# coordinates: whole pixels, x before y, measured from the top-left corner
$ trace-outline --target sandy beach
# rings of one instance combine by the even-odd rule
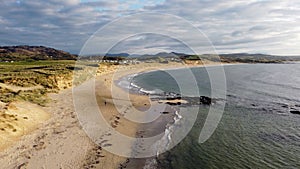
[[[2,168],[94,168],[121,168],[125,166],[128,168],[140,167],[145,161],[141,160],[131,161],[125,157],[121,157],[105,151],[101,145],[96,145],[87,135],[83,130],[79,122],[74,108],[71,88],[60,91],[58,94],[50,94],[49,96],[53,101],[49,103],[46,107],[40,107],[42,112],[47,112],[48,116],[34,125],[31,132],[16,140],[11,140],[4,150],[0,152],[0,164]],[[186,67],[180,63],[165,64],[155,63],[148,64],[144,64],[125,66],[117,66],[111,69],[99,70],[96,79],[96,94],[98,105],[104,118],[115,130],[125,135],[132,137],[147,136],[164,129],[163,127],[158,127],[157,131],[151,131],[145,134],[145,130],[151,123],[144,125],[130,121],[121,115],[112,99],[121,99],[117,96],[128,95],[126,91],[115,85],[115,80],[128,75],[153,70]],[[128,99],[122,98],[122,102],[131,102],[132,106],[127,108],[128,113],[131,109],[146,110],[150,107],[150,101],[148,96],[135,94],[130,93]],[[163,118],[158,120],[163,124],[167,124],[170,118],[161,117]],[[118,94],[113,96],[111,91]]]

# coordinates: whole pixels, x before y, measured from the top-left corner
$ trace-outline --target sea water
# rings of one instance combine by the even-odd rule
[[[227,87],[226,96],[226,106],[221,120],[217,128],[210,138],[205,142],[201,144],[198,141],[199,135],[208,114],[209,106],[194,106],[182,108],[177,114],[174,126],[167,126],[165,138],[169,141],[160,140],[157,151],[159,151],[159,146],[166,148],[174,136],[171,132],[187,132],[187,136],[178,144],[173,148],[166,152],[158,155],[156,159],[147,162],[146,168],[172,168],[176,169],[223,168],[233,169],[234,168],[300,168],[300,115],[289,113],[289,106],[300,106],[300,64],[246,64],[244,65],[232,65],[224,66]],[[152,94],[163,92],[169,92],[180,93],[180,88],[173,77],[169,74],[175,74],[179,77],[186,78],[184,69],[175,69],[177,70],[156,71],[140,74],[130,78],[130,82],[135,89]],[[200,95],[210,96],[211,88],[210,80],[207,71],[213,71],[214,67],[190,68],[196,79]],[[195,122],[193,120],[194,116],[193,111],[197,111]],[[186,125],[191,123],[193,123],[192,130]],[[196,91],[189,91],[185,94],[194,94]]]

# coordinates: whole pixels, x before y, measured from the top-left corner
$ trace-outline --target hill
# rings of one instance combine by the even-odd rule
[[[231,63],[231,62],[252,63],[278,63],[287,62],[300,61],[300,56],[280,56],[261,54],[236,53],[228,54],[221,54],[217,55],[213,54],[208,54],[194,55],[181,53],[171,52],[169,53],[165,52],[161,52],[156,54],[147,54],[141,55],[135,54],[121,53],[113,54],[109,53],[104,55],[94,56],[80,56],[88,60],[113,60],[134,59],[143,60],[163,58],[175,58],[183,60],[187,60],[196,61],[201,59],[212,61],[219,61],[220,58],[222,62],[226,62]],[[13,61],[23,61],[46,60],[76,60],[78,56],[69,53],[64,51],[42,46],[25,46],[0,46],[0,62]]]
[[[77,56],[64,51],[51,48],[42,46],[4,46],[0,47],[0,61],[21,61],[28,60],[26,61],[35,60],[75,60]]]
[[[164,53],[160,53],[153,55],[140,55],[134,56],[140,60],[155,59],[159,57],[170,58],[179,58],[182,60],[187,60],[196,61],[201,59],[212,61],[219,61],[231,63],[231,62],[252,63],[280,63],[287,62],[300,61],[300,56],[278,56],[274,55],[258,54],[241,53],[225,54],[218,54],[220,55],[213,54],[209,54],[193,55],[181,53],[176,53],[174,52],[168,53],[162,52]]]

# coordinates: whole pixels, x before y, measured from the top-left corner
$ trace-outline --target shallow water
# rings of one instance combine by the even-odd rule
[[[300,105],[300,64],[257,64],[255,65],[233,65],[224,67],[226,76],[227,88],[227,95],[225,111],[221,120],[213,135],[203,144],[198,144],[198,137],[207,115],[208,107],[201,106],[195,123],[192,129],[182,142],[169,151],[159,156],[156,162],[159,168],[174,168],[178,169],[187,168],[236,168],[300,168],[300,115],[291,114],[289,111],[289,106]],[[177,70],[159,71],[141,74],[133,78],[132,82],[146,91],[152,91],[179,92],[179,88],[176,82],[172,77],[168,75],[169,71],[178,75],[177,77],[186,77],[182,70]],[[192,70],[197,80],[200,95],[205,95],[210,96],[210,82],[205,68],[193,68]],[[182,125],[177,125],[178,128],[173,130],[189,130],[184,127],[186,123],[191,123],[191,118],[189,112],[197,110],[195,107],[183,108],[179,114],[183,117],[181,121]],[[196,91],[189,91],[185,94],[194,94]],[[215,67],[208,67],[212,72]]]

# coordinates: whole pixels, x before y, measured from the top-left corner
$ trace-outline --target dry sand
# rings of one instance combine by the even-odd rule
[[[46,112],[38,106],[31,103],[17,101],[19,102],[15,102],[8,104],[2,104],[2,110],[0,114],[0,150],[8,146],[14,142],[22,136],[37,128],[41,123],[50,118],[50,114]]]
[[[24,136],[17,141],[11,140],[13,144],[0,153],[0,166],[5,169],[22,168],[34,169],[39,168],[55,169],[58,168],[101,168],[106,169],[115,168],[119,168],[121,163],[125,164],[128,162],[126,158],[115,155],[103,150],[101,146],[95,145],[82,129],[78,121],[74,108],[71,89],[65,89],[56,94],[48,95],[54,100],[45,107],[41,108],[40,112],[50,112],[51,118],[47,121],[48,115],[42,116],[41,120],[29,113],[25,114],[32,119],[37,119],[31,121],[33,126],[38,128],[38,129]],[[154,63],[148,64],[144,64],[129,66],[119,66],[120,70],[117,74],[113,74],[113,70],[99,72],[96,85],[97,99],[100,108],[103,115],[110,125],[118,131],[129,136],[136,136],[139,125],[126,119],[120,115],[112,101],[111,90],[121,95],[125,92],[114,84],[112,78],[117,79],[127,75],[145,71],[160,69],[184,67],[181,63],[165,64]],[[144,109],[151,104],[148,97],[140,95],[130,94],[130,99],[122,101],[133,103],[133,107],[140,109]],[[27,104],[19,103],[13,103],[21,107]],[[7,134],[1,137],[9,138]],[[114,96],[114,99],[118,99],[118,96]],[[34,108],[33,112],[39,110]],[[28,131],[34,129],[29,127]],[[22,116],[20,111],[18,116]],[[128,110],[130,113],[130,106]]]

